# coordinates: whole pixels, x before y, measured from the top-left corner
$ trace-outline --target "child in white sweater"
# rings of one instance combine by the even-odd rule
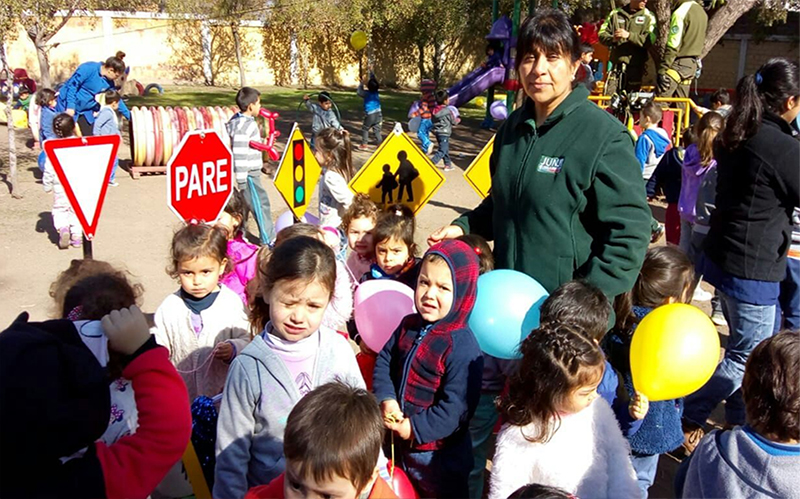
[[[343,215],[352,202],[353,194],[349,189],[348,184],[354,175],[354,171],[352,162],[350,137],[348,131],[332,128],[325,128],[316,135],[316,143],[315,156],[322,168],[322,176],[319,186],[319,204],[320,226],[340,229]]]
[[[180,281],[181,288],[166,298],[156,311],[154,333],[159,344],[167,347],[170,353],[170,361],[174,364],[186,383],[191,401],[199,395],[214,396],[222,392],[230,361],[246,346],[250,339],[248,318],[242,300],[236,293],[219,283],[220,276],[225,272],[228,265],[227,252],[227,234],[223,229],[202,224],[189,224],[178,231],[173,237],[170,275]]]
[[[596,393],[604,371],[605,357],[597,345],[576,331],[561,325],[550,324],[533,331],[521,346],[522,358],[519,370],[510,380],[509,394],[500,400],[499,409],[507,421],[497,439],[491,479],[489,499],[504,499],[522,486],[531,483],[559,487],[583,499],[603,498],[624,499],[638,498],[640,494],[629,458],[629,449],[609,404]]]

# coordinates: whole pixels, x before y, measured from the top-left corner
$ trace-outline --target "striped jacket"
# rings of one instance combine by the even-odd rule
[[[226,129],[231,139],[233,157],[234,175],[237,183],[245,183],[249,172],[261,170],[263,163],[261,152],[249,146],[250,141],[260,141],[261,137],[259,129],[254,117],[245,115],[240,112],[233,116],[230,121],[226,124]]]

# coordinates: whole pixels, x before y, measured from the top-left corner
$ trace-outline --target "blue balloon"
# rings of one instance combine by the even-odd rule
[[[521,272],[504,269],[489,272],[479,277],[477,289],[477,299],[468,323],[484,353],[503,359],[515,359],[520,357],[519,348],[521,341],[529,335],[531,331],[539,326],[539,314],[541,305],[548,295],[547,291],[533,278]]]

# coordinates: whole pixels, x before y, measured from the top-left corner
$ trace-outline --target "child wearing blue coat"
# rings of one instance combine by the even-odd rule
[[[649,248],[633,290],[617,297],[615,303],[616,325],[605,341],[605,350],[613,368],[620,372],[625,391],[641,402],[631,406],[630,413],[634,418],[643,419],[639,428],[623,428],[623,435],[628,439],[632,453],[631,458],[643,499],[647,497],[649,488],[654,482],[660,454],[673,450],[683,443],[681,420],[683,409],[683,399],[650,402],[642,395],[634,392],[630,364],[630,353],[631,339],[638,324],[644,316],[657,307],[671,303],[690,303],[694,281],[693,265],[681,250],[673,245]]]
[[[121,101],[119,93],[115,90],[107,90],[104,94],[104,103],[95,118],[93,129],[93,135],[97,136],[104,135],[120,135],[118,119],[117,114]],[[115,173],[118,166],[118,158],[114,157],[114,165],[109,180],[109,185],[115,187],[119,185],[115,180]]]

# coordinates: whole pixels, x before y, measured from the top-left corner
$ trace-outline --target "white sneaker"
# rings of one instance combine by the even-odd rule
[[[698,285],[693,294],[692,301],[710,301],[713,296],[713,294],[704,290]]]
[[[433,152],[434,148],[434,144],[431,142],[428,147],[426,153],[427,155],[431,155]]]
[[[716,325],[722,327],[727,327],[728,325],[723,313],[720,311],[716,311],[718,312],[713,313],[711,317],[712,322]]]

